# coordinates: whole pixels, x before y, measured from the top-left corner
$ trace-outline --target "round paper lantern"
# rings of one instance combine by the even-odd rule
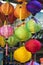
[[[21,62],[19,63],[24,63],[30,60],[32,56],[31,52],[28,52],[23,45],[22,47],[21,47],[14,51],[13,57],[15,60]]]
[[[34,15],[39,12],[40,12],[40,11],[42,8],[42,6],[40,2],[36,1],[31,1],[31,2],[27,4],[27,10],[29,11]]]
[[[9,2],[5,2],[7,3],[3,3],[1,6],[1,10],[3,14],[4,13],[6,15],[8,15],[14,12],[14,9],[13,4],[12,6]]]
[[[22,25],[18,27],[15,29],[15,35],[16,35],[19,40],[20,38],[20,41],[25,41],[31,38],[32,35],[30,31],[29,33],[25,27],[25,25]]]
[[[39,21],[42,31],[43,29],[43,10],[40,11],[40,12],[35,15],[35,18]],[[41,17],[40,18],[40,16],[41,16]]]
[[[37,23],[36,23],[34,19],[30,19],[26,24],[26,26],[27,30],[31,32],[31,33],[35,33],[40,31],[41,30],[41,26]]]
[[[13,35],[13,28],[9,25],[6,25],[2,26],[0,30],[0,34],[6,38],[7,38],[12,35]]]
[[[17,2],[25,2],[27,0],[17,0]]]
[[[11,36],[10,36],[7,41],[9,46],[12,47],[16,45],[18,45],[16,44],[20,41],[19,40],[15,35]]]
[[[0,12],[0,27],[3,26],[4,22],[6,18],[4,14]]]
[[[6,18],[4,14],[0,12],[0,19],[2,22],[3,23],[4,22]]]
[[[32,53],[35,53],[40,50],[41,46],[41,44],[38,40],[34,39],[31,39],[25,43],[25,48]]]
[[[29,17],[31,13],[27,11],[26,6],[26,4],[24,3],[22,4],[18,4],[15,9],[14,12],[14,16],[20,19],[21,20],[22,20],[28,17],[28,15]]]
[[[43,65],[43,58],[40,58],[40,63],[42,63]]]
[[[40,64],[34,61],[33,64],[34,65],[40,65]],[[31,61],[25,64],[26,65],[31,65]]]
[[[0,43],[1,47],[4,47],[5,45],[5,38],[2,36],[0,36]]]
[[[10,13],[12,14],[9,14],[7,18],[8,22],[12,24],[16,19],[16,16],[15,18],[14,13]]]

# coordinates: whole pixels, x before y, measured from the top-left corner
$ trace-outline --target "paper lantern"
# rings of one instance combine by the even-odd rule
[[[40,12],[35,15],[35,18],[39,21],[42,31],[43,29],[43,10],[40,11]],[[40,18],[40,16],[41,16],[41,17]]]
[[[42,6],[40,2],[36,1],[31,1],[31,2],[27,4],[27,10],[29,11],[34,15],[39,12],[40,12],[40,11],[42,8]]]
[[[18,45],[16,44],[20,41],[19,40],[15,35],[11,36],[10,36],[7,41],[9,46],[10,47],[14,47],[12,46]]]
[[[28,17],[28,15],[29,17],[31,13],[27,11],[26,6],[26,4],[24,3],[22,4],[18,4],[15,9],[14,12],[14,16],[20,19],[21,20],[22,20]]]
[[[31,38],[32,35],[30,31],[29,33],[25,27],[25,23],[24,25],[22,25],[16,28],[15,31],[15,35],[16,35],[19,40],[20,38],[20,41],[25,41]]]
[[[4,47],[5,45],[5,38],[2,36],[0,36],[0,43],[1,47]]]
[[[12,35],[13,35],[13,28],[9,25],[6,25],[2,26],[0,30],[0,34],[6,38],[7,38]]]
[[[13,24],[16,19],[16,16],[15,18],[14,13],[10,13],[12,14],[9,14],[7,18],[8,22],[12,24],[12,22]]]
[[[31,32],[31,33],[35,33],[40,31],[41,29],[40,23],[39,25],[34,19],[30,19],[26,24],[26,26],[27,30]]]
[[[21,62],[19,63],[24,63],[30,60],[32,56],[31,52],[28,52],[23,45],[22,47],[21,47],[14,51],[13,57],[15,60]]]
[[[0,12],[0,20],[2,21],[2,25],[3,24],[6,18],[4,14]]]
[[[41,45],[40,41],[39,41],[35,39],[31,39],[25,43],[25,48],[32,53],[35,53],[40,50],[41,46]]]
[[[38,65],[40,64],[34,61],[33,64],[34,65]],[[31,65],[31,61],[25,64],[26,65]]]
[[[43,58],[40,58],[40,63],[43,63]]]
[[[3,3],[1,6],[1,10],[3,14],[4,13],[6,15],[8,15],[14,12],[14,9],[13,4],[12,6],[9,2],[5,2],[7,3]]]

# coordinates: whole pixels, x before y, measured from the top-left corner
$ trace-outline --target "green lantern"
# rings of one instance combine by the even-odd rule
[[[13,57],[15,60],[21,62],[19,63],[24,63],[28,61],[31,61],[29,60],[33,57],[32,56],[31,52],[28,52],[24,46],[23,46],[19,48],[14,51]]]
[[[15,34],[20,40],[21,41],[25,41],[31,38],[32,35],[31,32],[28,32],[25,26],[26,25],[22,25],[18,27],[15,29]]]
[[[9,46],[12,47],[16,45],[19,41],[19,39],[14,35],[12,36],[10,36],[7,41]]]
[[[40,31],[41,29],[41,28],[40,24],[36,23],[34,19],[29,20],[26,24],[26,26],[27,30],[31,32],[31,33],[35,33]]]

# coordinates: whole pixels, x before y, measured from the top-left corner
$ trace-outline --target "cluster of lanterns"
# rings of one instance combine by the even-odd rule
[[[9,23],[12,24],[13,24],[13,23],[16,19],[20,19],[21,23],[22,21],[23,20],[28,17],[32,14],[33,16],[37,13],[40,12],[41,8],[42,10],[42,6],[41,3],[35,0],[34,1],[30,1],[28,4],[26,1],[27,0],[18,0],[16,1],[20,3],[19,5],[18,3],[15,9],[14,6],[8,2],[4,3],[0,3],[0,20],[1,24],[0,27],[1,25],[0,30],[0,43],[1,47],[4,47],[6,45],[6,41],[8,43],[9,47],[13,47],[14,46],[19,42],[25,42],[25,44],[19,48],[15,50],[13,56],[15,60],[21,63],[24,63],[30,60],[31,60],[32,54],[33,54],[40,50],[41,46],[41,44],[38,40],[34,39],[31,39],[32,35],[33,34],[34,34],[40,31],[41,29],[41,27],[36,20],[33,19],[35,18],[31,18],[30,20],[23,24],[21,24],[14,29],[11,25],[9,25]],[[5,20],[7,23],[7,24],[2,25],[2,22],[3,24]],[[27,63],[26,65],[28,65]]]

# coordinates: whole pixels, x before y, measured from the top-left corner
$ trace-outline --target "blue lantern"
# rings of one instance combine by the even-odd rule
[[[31,1],[31,2],[27,4],[27,10],[29,11],[34,15],[39,12],[40,12],[40,11],[42,8],[42,4],[39,2],[35,0],[36,1]]]

